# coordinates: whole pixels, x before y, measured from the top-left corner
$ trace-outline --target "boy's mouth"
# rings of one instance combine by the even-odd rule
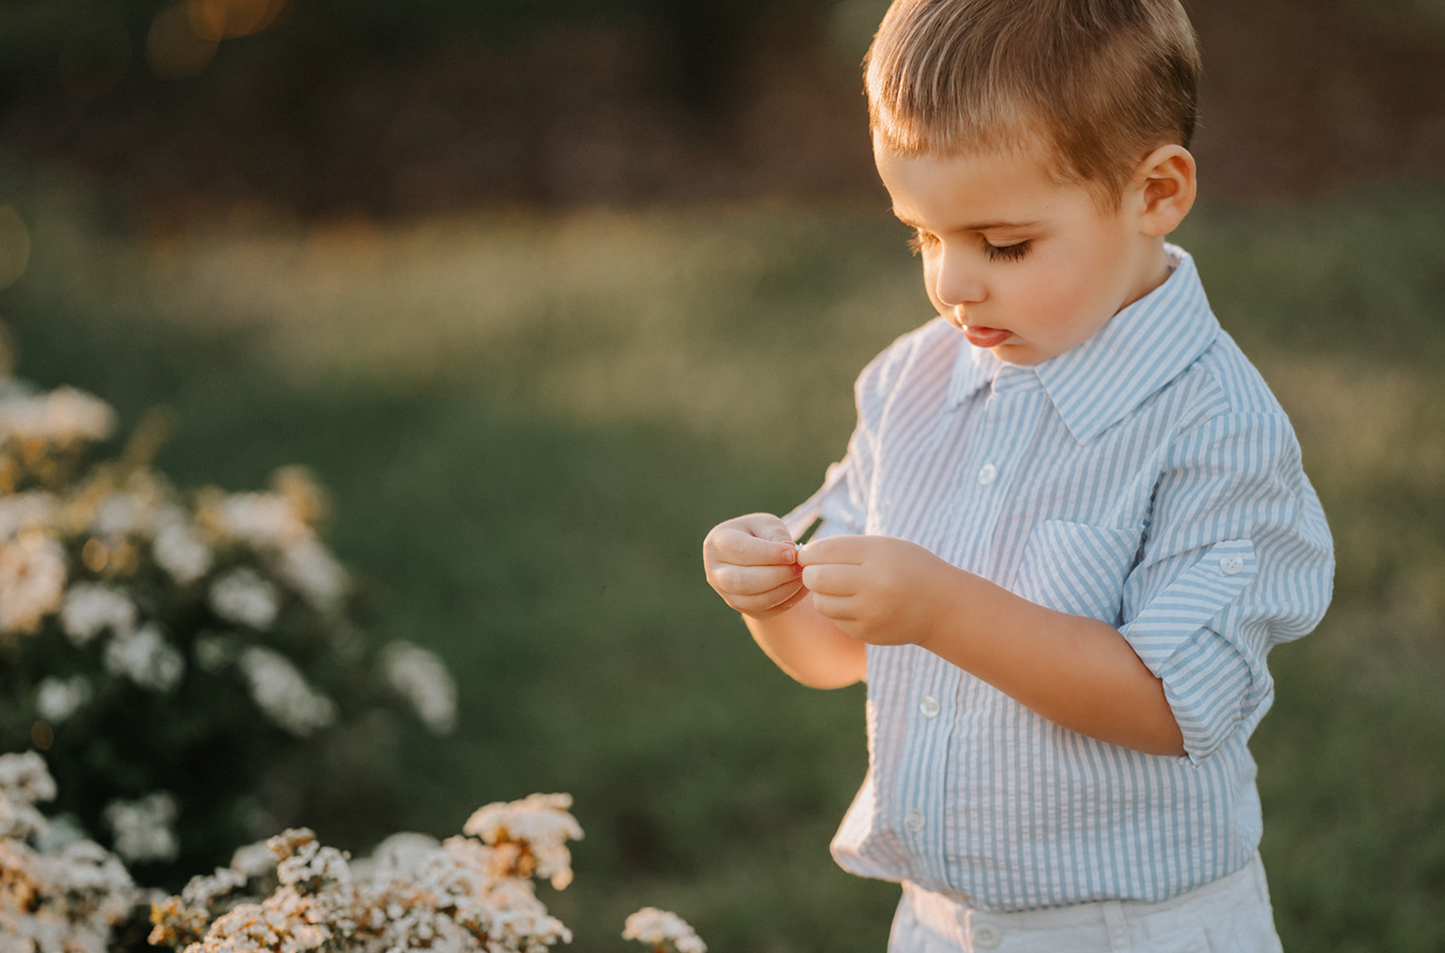
[[[985,348],[992,348],[1001,344],[1010,336],[1011,332],[1005,330],[969,325],[965,325],[962,329],[968,341],[976,347]]]

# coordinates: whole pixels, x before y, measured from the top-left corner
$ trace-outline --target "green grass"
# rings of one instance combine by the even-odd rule
[[[182,485],[259,486],[277,464],[310,465],[334,494],[333,547],[366,581],[376,637],[413,639],[442,653],[463,686],[457,734],[391,755],[410,783],[408,800],[368,826],[313,819],[322,838],[356,848],[397,826],[449,833],[480,803],[541,790],[570,790],[588,837],[575,849],[576,884],[547,901],[577,934],[577,953],[621,948],[621,918],[646,903],[678,910],[719,951],[881,951],[897,888],[853,879],[834,868],[825,848],[866,766],[861,689],[824,694],[797,687],[773,668],[702,580],[699,542],[716,520],[754,509],[783,510],[811,490],[848,437],[853,375],[882,345],[929,315],[913,263],[883,209],[761,207],[542,216],[494,213],[408,226],[302,226],[275,218],[189,236],[148,236],[117,197],[15,169],[0,178],[33,232],[30,271],[0,298],[24,375],[43,385],[76,384],[112,400],[130,425],[155,406],[170,408],[177,429],[159,464]],[[1353,194],[1293,208],[1200,208],[1178,238],[1195,253],[1220,318],[1257,361],[1292,415],[1340,547],[1336,604],[1318,633],[1272,657],[1279,700],[1255,738],[1266,817],[1264,852],[1287,950],[1445,949],[1445,623],[1445,233],[1445,189],[1423,187]]]

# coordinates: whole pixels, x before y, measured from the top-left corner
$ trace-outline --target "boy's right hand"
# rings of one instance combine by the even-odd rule
[[[797,564],[797,547],[783,522],[774,515],[757,513],[725,521],[709,532],[704,542],[704,562],[708,582],[732,608],[750,617],[765,618],[784,613],[809,594],[801,580],[801,568]]]

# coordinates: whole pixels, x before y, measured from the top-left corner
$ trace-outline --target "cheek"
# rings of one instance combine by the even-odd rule
[[[1101,309],[1108,310],[1106,284],[1092,262],[1082,266],[1077,261],[1069,264],[1045,268],[1016,286],[1019,293],[1029,302],[1028,311],[1036,319],[1070,325],[1077,320],[1087,320]]]

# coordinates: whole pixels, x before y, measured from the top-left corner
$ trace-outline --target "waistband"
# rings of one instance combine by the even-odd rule
[[[917,924],[967,950],[990,950],[998,947],[1004,937],[1024,931],[1037,940],[1049,934],[1057,934],[1062,944],[1057,949],[1095,948],[1103,950],[1131,950],[1130,922],[1167,920],[1172,916],[1186,915],[1191,920],[1202,921],[1216,913],[1224,917],[1243,903],[1256,902],[1269,903],[1263,864],[1257,852],[1249,864],[1231,874],[1164,901],[1103,901],[1017,912],[992,912],[980,910],[955,897],[937,893],[910,883],[904,883],[904,895]]]

